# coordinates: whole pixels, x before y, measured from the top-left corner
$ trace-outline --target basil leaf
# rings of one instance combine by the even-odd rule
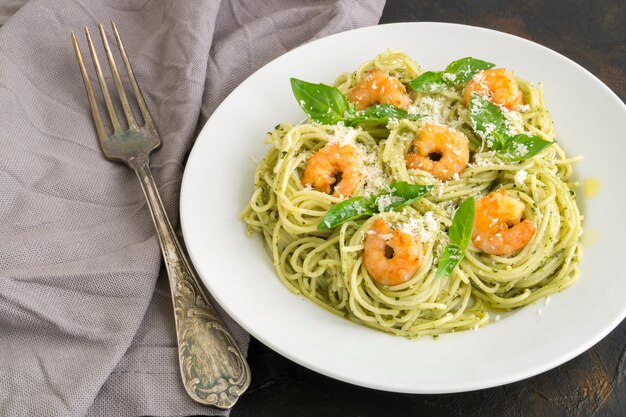
[[[426,93],[431,93],[443,90],[447,85],[443,77],[443,72],[441,71],[436,72],[428,71],[422,74],[408,83],[413,89],[419,92]]]
[[[355,126],[365,122],[374,122],[383,124],[387,124],[390,119],[403,119],[416,120],[421,117],[421,115],[411,114],[404,110],[388,104],[377,104],[360,111],[349,112],[345,120],[346,126]]]
[[[441,91],[447,86],[460,86],[468,81],[478,72],[485,69],[493,68],[495,64],[470,57],[466,57],[461,59],[454,61],[448,65],[444,71],[439,71],[435,72],[431,71],[426,72],[408,83],[414,90],[424,93],[431,93]]]
[[[436,274],[437,277],[445,277],[450,275],[454,269],[460,262],[464,255],[464,251],[457,245],[453,244],[449,244],[444,250],[440,258],[437,269]]]
[[[462,85],[468,81],[478,72],[482,70],[493,68],[495,64],[470,57],[465,57],[449,64],[444,71],[443,79],[449,82],[449,84],[456,86]]]
[[[500,151],[499,151],[505,159],[512,160],[525,160],[537,154],[554,142],[547,141],[536,136],[532,136],[524,134],[519,134],[509,138]]]
[[[470,122],[473,129],[481,138],[485,140],[489,148],[497,150],[507,141],[507,131],[508,129],[504,115],[498,106],[492,103],[487,99],[475,93],[472,93],[469,104],[468,111]]]
[[[469,197],[461,203],[454,216],[449,231],[450,243],[444,250],[438,264],[436,275],[440,277],[449,276],[462,259],[464,255],[465,250],[469,244],[471,238],[473,226],[475,210],[475,202],[474,197]]]
[[[432,185],[409,184],[409,183],[402,181],[398,181],[390,184],[389,187],[390,192],[383,193],[376,198],[376,203],[380,212],[385,212],[394,210],[408,205],[412,203],[427,194],[433,187]],[[384,200],[381,204],[380,198],[385,196],[391,196],[387,205]]]
[[[375,207],[373,204],[373,199],[360,196],[345,200],[337,204],[330,209],[318,225],[318,230],[326,230],[334,227],[346,221],[364,216],[372,216],[375,212]]]
[[[346,221],[365,216],[370,216],[376,213],[391,211],[408,205],[427,194],[434,187],[430,185],[411,184],[401,181],[390,184],[387,191],[382,192],[375,196],[369,198],[361,196],[351,198],[339,203],[331,208],[326,214],[318,225],[318,230],[326,230],[342,224]]]
[[[470,99],[469,108],[469,117],[471,126],[478,135],[484,139],[488,147],[496,151],[503,159],[514,161],[519,161],[527,159],[537,154],[554,142],[544,140],[538,137],[525,134],[519,134],[511,136],[507,133],[508,129],[505,116],[500,108],[485,98],[475,93],[473,93]]]
[[[475,202],[474,197],[469,197],[461,203],[454,215],[449,231],[450,243],[457,245],[463,250],[467,249],[472,233],[475,210]]]
[[[300,106],[311,119],[324,124],[334,124],[345,119],[345,114],[349,109],[347,98],[341,92],[338,88],[329,86],[321,83],[317,84],[311,83],[293,78],[291,78],[291,85],[294,95]]]

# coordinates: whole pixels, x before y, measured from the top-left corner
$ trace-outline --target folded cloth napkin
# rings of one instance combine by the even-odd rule
[[[29,0],[0,0],[0,26],[20,8]]]
[[[169,289],[162,273],[159,280],[160,254],[150,215],[134,174],[127,168],[104,159],[99,148],[69,33],[88,25],[95,32],[97,22],[116,21],[164,144],[152,159],[153,172],[171,219],[177,218],[177,200],[185,156],[193,143],[194,133],[230,91],[248,75],[268,61],[301,44],[332,33],[378,23],[385,0],[193,0],[31,0],[9,17],[25,0],[0,1],[0,125],[0,416],[163,415],[217,414],[214,410],[192,403],[180,383]],[[248,335],[221,312],[244,351],[247,347]],[[87,51],[83,35],[79,33],[83,51]]]

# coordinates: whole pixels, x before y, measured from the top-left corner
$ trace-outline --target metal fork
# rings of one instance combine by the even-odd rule
[[[138,124],[133,114],[102,24],[99,29],[115,85],[128,126],[125,131],[121,126],[105,81],[89,30],[85,26],[85,32],[98,80],[113,129],[112,135],[107,133],[101,117],[91,84],[75,34],[72,31],[72,38],[87,94],[100,146],[106,158],[112,161],[121,162],[133,169],[139,180],[154,222],[168,275],[174,307],[180,367],[183,381],[186,390],[194,401],[222,409],[230,409],[250,384],[250,371],[247,363],[233,338],[210,303],[179,242],[168,218],[149,167],[149,154],[160,146],[161,142],[150,113],[147,107],[115,24],[111,22],[116,41],[144,122],[142,126]]]

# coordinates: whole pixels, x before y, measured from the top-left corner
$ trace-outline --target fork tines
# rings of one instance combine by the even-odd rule
[[[133,114],[112,53],[103,25],[99,23],[99,29],[103,45],[109,64],[117,92],[130,130],[137,129],[138,125]],[[98,80],[115,135],[123,131],[111,99],[89,29],[85,26],[85,32],[92,58]],[[108,136],[98,109],[94,93],[78,42],[74,32],[72,32],[72,39],[87,93],[89,102],[97,133],[101,141]],[[127,72],[140,110],[146,127],[154,128],[153,122],[135,77],[135,75],[114,22],[111,22],[116,41]]]

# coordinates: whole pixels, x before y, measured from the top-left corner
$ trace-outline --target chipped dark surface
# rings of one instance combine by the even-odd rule
[[[557,368],[530,379],[496,388],[467,393],[444,395],[413,395],[388,393],[357,387],[325,377],[287,360],[256,341],[251,342],[249,358],[253,376],[252,386],[232,412],[232,417],[351,416],[367,417],[392,416],[411,416],[430,417],[453,416],[476,417],[490,416],[513,417],[541,416],[552,417],[626,417],[626,321],[622,324],[590,350]],[[510,33],[532,40],[559,52],[583,66],[607,84],[622,100],[626,100],[626,3],[622,0],[605,1],[593,0],[553,0],[518,2],[487,0],[388,0],[381,23],[405,21],[437,21],[461,23],[490,28]]]

